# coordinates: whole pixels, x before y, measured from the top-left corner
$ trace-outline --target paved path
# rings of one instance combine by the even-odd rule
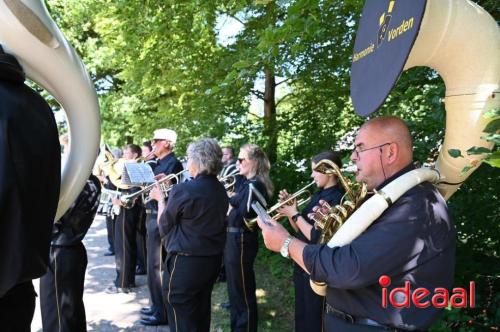
[[[97,216],[84,241],[88,257],[88,263],[85,280],[84,300],[86,311],[88,331],[110,332],[119,331],[168,332],[168,326],[153,327],[145,327],[139,323],[140,316],[139,312],[140,308],[148,305],[148,292],[145,276],[136,276],[137,287],[134,293],[124,294],[108,294],[104,291],[111,285],[116,275],[114,256],[102,256],[108,246],[105,219],[101,216]],[[37,297],[37,305],[32,324],[32,331],[37,332],[42,331],[41,326],[40,305]],[[38,294],[39,281],[35,279],[34,284]]]

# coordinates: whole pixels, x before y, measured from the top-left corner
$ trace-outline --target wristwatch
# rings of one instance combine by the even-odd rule
[[[286,258],[289,258],[289,245],[291,242],[293,238],[291,235],[287,237],[282,246],[280,250],[281,255]]]
[[[299,216],[300,218],[301,214],[299,213],[296,214],[291,217],[291,218],[293,222],[297,222]]]

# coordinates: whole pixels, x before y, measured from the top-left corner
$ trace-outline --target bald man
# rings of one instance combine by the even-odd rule
[[[409,190],[395,202],[357,238],[346,246],[330,248],[325,245],[308,245],[293,237],[279,224],[271,221],[269,225],[259,221],[267,248],[290,257],[311,275],[312,279],[327,284],[327,290],[324,321],[325,331],[414,331],[428,329],[437,318],[442,308],[437,308],[429,302],[435,288],[442,287],[451,290],[453,278],[456,231],[443,198],[430,183],[425,182]],[[366,183],[369,190],[380,189],[400,176],[414,169],[412,162],[412,140],[406,124],[397,117],[379,117],[366,122],[359,131],[351,157],[358,169],[356,176],[357,181]],[[425,308],[417,307],[403,291],[393,293],[394,299],[390,301],[391,289],[410,285],[411,291],[423,286],[431,293],[418,299],[419,303],[430,304]],[[384,298],[383,288],[388,293]]]

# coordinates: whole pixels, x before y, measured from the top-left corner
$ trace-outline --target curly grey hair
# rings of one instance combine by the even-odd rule
[[[197,168],[199,174],[216,175],[219,173],[223,166],[222,161],[222,150],[216,140],[211,138],[202,138],[192,143],[188,146],[187,153],[188,157],[193,165],[193,166]]]

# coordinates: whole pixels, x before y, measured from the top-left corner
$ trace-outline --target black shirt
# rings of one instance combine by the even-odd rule
[[[256,217],[256,214],[251,207],[251,203],[256,199],[252,197],[249,197],[250,191],[250,185],[253,185],[265,199],[268,202],[268,195],[265,187],[263,183],[259,181],[255,177],[251,179],[246,179],[236,188],[235,195],[230,198],[229,202],[232,208],[228,216],[228,226],[247,229],[244,222],[244,219],[252,219]]]
[[[162,173],[166,175],[172,174],[176,174],[183,170],[182,164],[176,157],[173,152],[161,159],[157,159],[155,164],[151,163],[150,165],[153,169],[153,173],[156,175]]]
[[[408,191],[391,206],[363,233],[349,244],[341,247],[330,248],[325,245],[309,245],[304,248],[303,257],[306,268],[310,271],[313,280],[324,281],[328,284],[327,293],[327,302],[337,309],[357,317],[369,318],[383,324],[406,329],[427,329],[436,319],[441,310],[430,306],[424,309],[412,305],[408,308],[395,308],[390,305],[384,309],[381,301],[381,287],[378,282],[381,275],[388,275],[392,280],[388,293],[395,287],[402,287],[407,279],[411,284],[411,290],[423,286],[433,292],[436,287],[451,288],[453,280],[456,230],[443,198],[432,184],[425,182]],[[398,177],[415,168],[410,165],[382,183],[379,189]],[[421,302],[430,299],[426,297]]]
[[[99,203],[99,198],[101,190],[99,180],[92,174],[87,181],[82,191],[66,213],[54,224],[52,241],[52,245],[57,246],[71,246],[80,243],[83,239],[91,225],[95,216]]]
[[[173,152],[161,159],[157,159],[156,162],[147,163],[152,167],[154,175],[157,175],[162,173],[166,175],[172,174],[176,174],[182,171],[183,169],[182,163],[176,158],[175,154]],[[152,200],[146,204],[147,209],[152,209],[157,210],[157,201]]]
[[[44,99],[23,83],[24,77],[12,78],[8,71],[4,72],[5,64],[0,63],[0,298],[15,285],[44,275],[49,261],[50,237],[58,203],[61,171],[61,158],[57,127],[52,110]]]
[[[159,229],[161,237],[165,237],[166,249],[168,253],[176,253],[197,256],[210,256],[222,254],[225,243],[226,233],[225,217],[228,209],[228,198],[224,187],[215,175],[198,175],[194,180],[178,184],[171,190],[166,207],[160,219]]]
[[[325,201],[332,206],[338,205],[340,202],[344,194],[344,191],[338,183],[337,185],[330,187],[326,189],[321,189],[316,192],[311,198],[311,199],[304,209],[302,210],[301,215],[309,224],[314,225],[314,221],[308,218],[308,214],[311,213],[314,207],[319,205],[319,201],[321,200]],[[321,232],[313,227],[311,230],[310,236],[311,240],[309,241],[300,231],[296,237],[305,242],[310,243],[317,243],[321,234]]]

